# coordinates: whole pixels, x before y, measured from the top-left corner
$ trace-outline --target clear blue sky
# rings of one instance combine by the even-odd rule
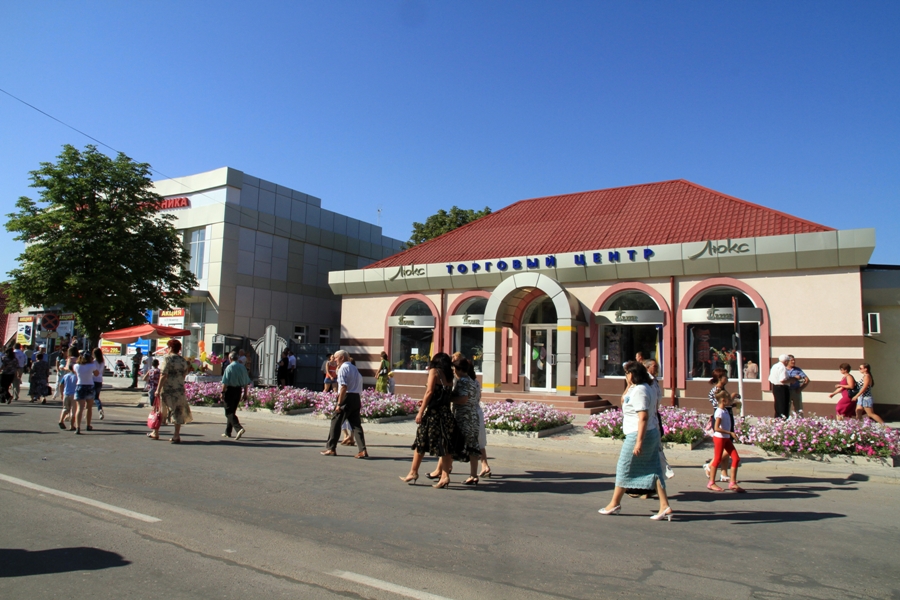
[[[386,235],[408,240],[412,223],[451,205],[497,210],[519,199],[679,178],[839,229],[877,227],[875,262],[900,264],[898,192],[900,184],[900,2],[433,2],[386,0],[299,2],[9,2],[4,5],[0,43],[0,87],[171,177],[227,166],[321,197],[324,207],[375,223],[380,206]],[[7,215],[20,195],[32,195],[27,174],[42,161],[54,160],[65,142],[81,148],[91,141],[0,93],[0,210]],[[5,236],[0,246],[0,275],[12,268],[22,247]]]

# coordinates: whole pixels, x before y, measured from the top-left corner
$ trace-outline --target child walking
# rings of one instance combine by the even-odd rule
[[[715,483],[716,472],[725,452],[731,456],[731,473],[729,485],[729,489],[738,493],[746,492],[737,485],[737,474],[740,458],[734,444],[734,440],[737,440],[737,436],[733,431],[733,417],[728,409],[733,401],[731,395],[724,390],[720,390],[716,395],[718,406],[714,414],[714,431],[713,435],[714,447],[714,456],[710,468],[710,475],[707,487],[710,491],[718,492],[725,491]]]
[[[61,429],[66,430],[65,421],[67,417],[70,422],[72,431],[76,429],[75,419],[76,409],[75,395],[77,386],[77,376],[72,372],[64,373],[60,379],[59,385],[62,389],[63,401],[63,407],[58,425]]]

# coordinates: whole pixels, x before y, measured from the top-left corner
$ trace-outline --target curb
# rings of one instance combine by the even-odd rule
[[[574,428],[573,424],[569,423],[558,427],[536,431],[519,431],[503,430],[486,428],[486,433],[490,435],[496,435],[513,437],[536,438],[542,438],[551,436]]]

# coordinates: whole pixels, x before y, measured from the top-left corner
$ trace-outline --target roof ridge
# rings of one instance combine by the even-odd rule
[[[833,228],[791,215],[783,211],[745,200],[708,188],[685,179],[680,179],[679,181],[701,190],[714,194],[730,201],[749,206],[753,208],[765,211],[771,213],[775,213],[783,217],[817,227],[824,228],[828,230],[834,230]]]

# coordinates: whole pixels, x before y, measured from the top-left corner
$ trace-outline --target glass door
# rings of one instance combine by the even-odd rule
[[[556,328],[547,326],[527,326],[525,333],[525,372],[527,391],[554,391],[556,387],[555,363],[556,359],[555,351],[556,335]]]

